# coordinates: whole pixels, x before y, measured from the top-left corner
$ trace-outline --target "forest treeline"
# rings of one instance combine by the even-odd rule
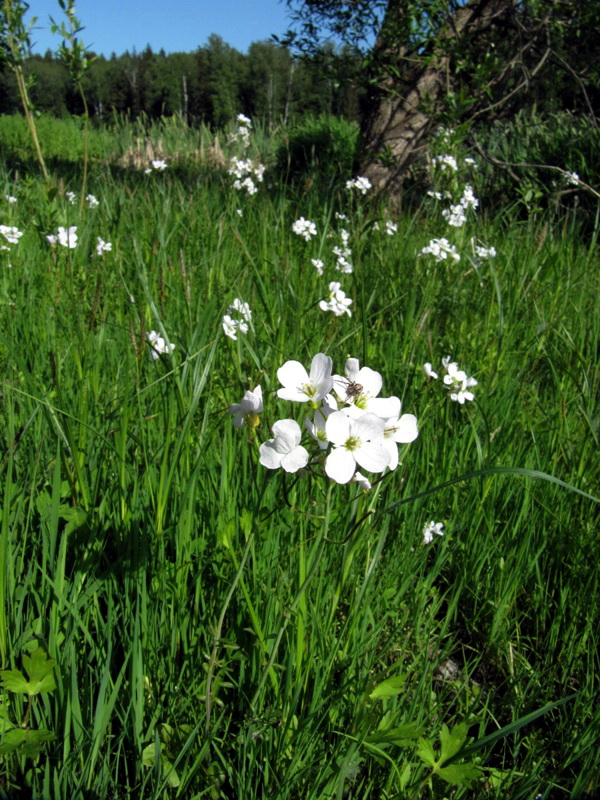
[[[150,46],[142,51],[107,57],[96,55],[82,80],[91,116],[98,120],[108,119],[115,113],[128,115],[134,119],[143,114],[152,119],[176,114],[187,120],[220,128],[241,112],[268,123],[282,120],[286,122],[306,113],[330,113],[353,119],[358,115],[359,90],[351,84],[342,84],[334,77],[336,68],[354,61],[354,69],[359,67],[359,57],[346,52],[337,53],[330,47],[323,48],[315,59],[298,59],[287,48],[271,41],[261,41],[251,44],[246,54],[242,54],[214,33],[205,45],[190,53],[153,52]],[[24,63],[25,74],[31,77],[30,98],[37,110],[61,117],[83,113],[82,102],[65,66],[57,55],[48,49],[45,55],[32,55]],[[17,85],[10,68],[0,64],[0,114],[19,113],[21,106]]]

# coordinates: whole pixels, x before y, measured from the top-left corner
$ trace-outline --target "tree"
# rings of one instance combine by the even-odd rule
[[[498,114],[532,87],[534,79],[544,76],[550,87],[557,69],[575,79],[593,113],[584,70],[572,62],[568,41],[574,40],[573,30],[582,31],[593,12],[593,0],[345,0],[287,0],[293,12],[294,28],[284,41],[312,54],[324,37],[331,36],[363,53],[364,61],[360,78],[367,89],[361,115],[361,129],[364,154],[361,169],[377,189],[397,192],[415,159],[425,151],[430,134],[441,124],[464,124]],[[598,51],[597,36],[593,47]],[[584,40],[591,45],[589,34]]]

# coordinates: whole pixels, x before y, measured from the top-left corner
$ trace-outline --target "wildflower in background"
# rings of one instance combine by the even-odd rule
[[[358,465],[371,472],[383,472],[389,464],[390,455],[384,444],[384,421],[374,414],[366,413],[355,419],[350,418],[342,411],[331,413],[326,422],[326,434],[333,447],[325,462],[325,470],[327,475],[338,483],[345,484],[352,479]]]
[[[442,530],[444,526],[443,523],[435,523],[433,520],[427,523],[426,523],[423,529],[423,538],[424,544],[428,544],[432,542],[435,535],[444,536],[443,530]]]
[[[68,228],[60,227],[59,226],[57,235],[47,235],[46,238],[52,246],[59,244],[70,249],[74,249],[77,245],[78,238],[76,233],[77,229],[77,226],[72,226]]]
[[[241,429],[245,421],[250,428],[256,428],[260,423],[259,415],[263,410],[263,399],[261,386],[257,385],[252,391],[248,390],[243,397],[241,403],[231,405],[229,409],[229,414],[234,416],[232,422],[235,427]]]
[[[449,209],[445,209],[442,211],[442,215],[451,226],[456,227],[461,227],[465,223],[467,218],[465,212],[465,208],[460,204],[455,205],[451,205]]]
[[[478,384],[477,380],[472,377],[467,377],[465,370],[459,370],[456,362],[451,362],[447,361],[444,365],[447,371],[443,379],[445,385],[451,390],[450,399],[457,402],[462,405],[467,401],[472,401],[476,398],[469,389]]]
[[[85,198],[86,203],[88,207],[88,208],[93,209],[98,207],[99,206],[99,202],[95,196],[91,194],[87,194]]]
[[[160,171],[164,171],[167,167],[168,166],[165,160],[161,159],[155,159],[151,161],[151,165],[154,170]]]
[[[147,339],[151,348],[150,352],[152,358],[155,362],[162,354],[168,354],[175,349],[175,345],[171,343],[167,344],[164,339],[159,334],[159,333],[153,330],[147,333]]]
[[[19,231],[17,227],[11,226],[0,225],[0,234],[4,236],[7,241],[12,244],[18,244],[19,239],[23,236],[23,232]]]
[[[319,276],[323,275],[324,266],[324,262],[320,259],[311,259],[311,263],[315,268]]]
[[[261,162],[256,164],[250,159],[240,159],[234,156],[230,161],[229,174],[233,175],[235,179],[233,184],[233,188],[239,191],[245,189],[248,195],[253,195],[257,193],[258,189],[254,181],[255,178],[259,183],[263,183],[265,167]]]
[[[17,199],[16,197],[6,193],[5,198],[9,204],[13,204],[17,203]]]
[[[324,311],[331,311],[337,316],[341,316],[345,314],[352,316],[349,306],[353,303],[352,299],[346,297],[345,292],[341,290],[339,282],[330,282],[329,287],[329,301],[321,300],[319,304],[320,309]]]
[[[431,362],[427,362],[423,365],[423,369],[427,378],[435,380],[439,377],[437,372],[433,371]]]
[[[236,213],[239,217],[243,217],[243,213],[242,209],[238,208],[237,210],[236,208]]]
[[[575,186],[579,185],[580,181],[579,175],[575,172],[567,171],[564,175],[566,182],[571,185],[575,185]]]
[[[112,243],[104,241],[101,237],[97,237],[96,252],[98,256],[102,256],[106,252],[110,252],[112,249]]]
[[[292,227],[292,231],[303,238],[308,242],[312,237],[317,235],[317,231],[315,223],[302,217],[293,223]]]
[[[349,274],[353,272],[353,267],[350,259],[352,258],[352,251],[348,245],[350,234],[345,229],[341,229],[340,234],[342,245],[341,246],[334,246],[332,251],[336,258],[336,269],[345,274]]]
[[[386,221],[385,225],[386,227],[386,234],[390,236],[392,236],[396,234],[398,230],[398,225],[395,223],[390,221]]]
[[[66,197],[68,201],[71,205],[75,205],[76,203],[76,195],[74,192],[70,191],[66,193]]]
[[[319,353],[311,361],[310,376],[300,362],[293,360],[287,362],[277,371],[277,376],[283,387],[277,391],[278,398],[295,402],[304,402],[308,401],[319,402],[331,391],[333,384],[332,368],[333,364],[332,360],[329,356]]]
[[[346,221],[347,219],[347,215],[336,211],[334,215],[335,218],[341,221]]]
[[[489,247],[474,245],[474,252],[478,259],[490,259],[496,257],[497,253],[494,247]]]
[[[428,191],[427,192],[427,196],[431,197],[437,200],[442,200],[442,193],[438,191],[434,191],[430,190]]]
[[[466,184],[463,191],[463,194],[459,202],[461,206],[466,209],[471,208],[475,209],[479,206],[479,201],[474,195],[473,187],[469,184]]]
[[[278,420],[271,429],[275,437],[260,445],[259,449],[260,455],[260,464],[269,469],[283,468],[286,472],[293,473],[306,466],[310,457],[307,451],[300,443],[302,433],[300,427],[296,421],[292,419]]]
[[[451,155],[440,155],[432,159],[432,163],[439,165],[442,171],[449,171],[456,172],[458,169],[458,165],[455,157]]]
[[[244,302],[239,298],[235,298],[233,302],[229,307],[222,320],[222,325],[225,335],[234,340],[237,340],[237,333],[247,334],[249,328],[248,324],[251,320],[252,314],[248,303]],[[230,315],[235,314],[242,318],[236,319]]]
[[[350,191],[355,189],[365,196],[368,191],[372,188],[370,180],[365,177],[359,176],[355,178],[346,182],[346,189]]]
[[[470,157],[466,157],[464,160],[464,164],[468,166],[472,167],[476,169],[478,167],[477,163],[474,158]]]
[[[429,245],[422,249],[421,254],[430,254],[434,256],[437,262],[445,260],[450,257],[456,261],[460,261],[460,254],[457,253],[455,246],[450,244],[446,238],[442,238],[440,239],[431,239]]]
[[[240,113],[241,114],[238,114],[236,119],[239,125],[245,127],[250,128],[252,127],[252,123],[250,119],[246,116],[244,114]]]

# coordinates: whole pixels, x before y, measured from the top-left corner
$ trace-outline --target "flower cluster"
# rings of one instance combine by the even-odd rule
[[[320,310],[333,312],[337,316],[341,316],[345,314],[352,316],[349,306],[354,302],[349,298],[347,298],[345,292],[340,287],[340,283],[335,281],[329,283],[329,299],[319,301]]]
[[[250,119],[243,114],[237,114],[236,121],[237,125],[230,139],[231,143],[240,143],[245,150],[250,146],[250,139],[252,124]]]
[[[444,534],[442,529],[444,527],[443,523],[437,523],[433,521],[426,523],[423,529],[423,538],[424,544],[428,544],[433,541],[434,535],[443,536]]]
[[[249,327],[248,323],[251,321],[252,314],[248,303],[244,302],[240,298],[235,298],[233,302],[229,307],[222,320],[222,325],[225,335],[234,340],[237,340],[237,333],[247,334]]]
[[[151,348],[150,353],[153,360],[156,361],[161,355],[170,353],[174,350],[175,345],[171,343],[167,343],[164,338],[159,335],[159,333],[153,330],[147,333],[147,339]]]
[[[0,234],[11,244],[18,244],[19,240],[23,234],[23,232],[19,231],[17,227],[13,226],[0,225]]]
[[[451,155],[440,155],[432,159],[433,164],[437,164],[442,171],[449,171],[456,172],[458,169],[458,165],[455,157]]]
[[[353,272],[352,260],[352,251],[349,246],[349,241],[350,235],[347,230],[342,228],[340,232],[341,246],[334,246],[332,251],[336,258],[336,270],[346,274],[349,274]]]
[[[5,198],[6,200],[9,204],[13,204],[17,203],[17,198],[14,196],[9,194],[5,194]]]
[[[240,159],[234,156],[231,160],[228,172],[234,176],[233,188],[239,191],[245,190],[249,196],[256,194],[258,190],[255,180],[262,184],[265,168],[264,164],[258,163],[255,164],[251,159]]]
[[[75,192],[69,191],[66,193],[66,197],[68,201],[71,205],[75,205],[77,200]]]
[[[365,489],[370,488],[370,481],[358,471],[358,467],[373,473],[382,473],[387,469],[394,470],[398,465],[398,444],[409,444],[418,437],[417,419],[413,414],[401,414],[401,402],[397,397],[379,398],[382,387],[382,375],[368,367],[361,367],[357,359],[347,359],[344,376],[332,373],[333,363],[330,357],[319,352],[312,360],[309,373],[299,361],[287,361],[276,374],[282,386],[276,393],[280,399],[293,402],[309,403],[314,412],[313,418],[305,417],[304,427],[318,448],[313,457],[302,443],[302,429],[295,419],[279,419],[272,427],[273,438],[260,445],[260,463],[268,469],[280,469],[292,473],[309,466],[316,468],[321,463],[326,475],[339,484],[357,482]],[[241,403],[230,406],[236,427],[242,427],[245,420],[252,428],[258,424],[258,415],[263,407],[261,390],[260,386],[246,393]]]
[[[89,209],[93,209],[98,207],[99,206],[99,202],[97,198],[93,195],[91,194],[87,194],[85,198],[86,203]]]
[[[450,391],[450,399],[462,405],[467,401],[472,401],[476,398],[469,389],[479,384],[474,377],[468,377],[465,371],[458,368],[457,362],[452,362],[449,356],[445,356],[442,360],[442,365],[446,373],[443,378],[443,383]],[[431,363],[427,362],[423,368],[428,379],[436,380],[439,374],[433,370]]]
[[[436,263],[447,259],[450,257],[456,261],[460,261],[460,254],[457,253],[455,246],[450,244],[446,238],[439,239],[434,239],[430,240],[429,245],[425,247],[421,250],[421,255],[431,254],[435,257]]]
[[[317,235],[317,229],[315,223],[302,217],[301,217],[292,224],[292,231],[297,235],[303,238],[308,242],[313,237]]]
[[[46,236],[49,243],[53,246],[57,244],[70,249],[74,249],[77,245],[78,237],[76,232],[77,230],[77,226],[71,226],[67,228],[59,226],[57,235],[51,234]]]
[[[102,256],[103,254],[112,250],[112,243],[104,241],[101,237],[97,237],[96,252],[98,256]]]
[[[366,194],[372,187],[371,183],[369,179],[365,177],[359,176],[355,178],[346,182],[346,189],[350,191],[355,190],[359,191],[362,195],[366,195]]]

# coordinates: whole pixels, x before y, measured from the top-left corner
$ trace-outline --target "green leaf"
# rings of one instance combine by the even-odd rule
[[[17,693],[29,693],[29,685],[22,673],[18,670],[4,670],[0,672],[0,678],[4,689]]]
[[[53,659],[49,659],[42,648],[38,648],[29,656],[23,654],[23,665],[29,677],[28,692],[31,695],[52,691],[56,688],[56,684],[53,672],[56,663]]]
[[[426,765],[434,768],[436,764],[436,760],[432,742],[428,739],[420,738],[418,743],[417,754]]]
[[[406,675],[398,675],[387,679],[374,688],[369,697],[372,700],[393,697],[397,696],[402,690],[406,681]]]
[[[482,777],[482,771],[475,764],[468,764],[460,765],[456,764],[451,766],[439,768],[435,773],[449,783],[460,786],[468,786],[472,781]]]
[[[52,732],[45,729],[35,730],[27,730],[20,728],[13,728],[5,734],[0,745],[0,754],[9,754],[17,751],[21,754],[26,756],[33,757],[37,756],[45,743],[56,738]]]
[[[367,736],[365,741],[372,744],[395,744],[401,746],[410,744],[412,740],[416,739],[423,735],[425,731],[424,727],[412,722],[399,726],[385,729],[381,729]]]
[[[443,725],[440,735],[441,748],[440,763],[443,763],[459,752],[467,738],[467,726],[463,723],[454,727],[450,732],[446,725]]]

